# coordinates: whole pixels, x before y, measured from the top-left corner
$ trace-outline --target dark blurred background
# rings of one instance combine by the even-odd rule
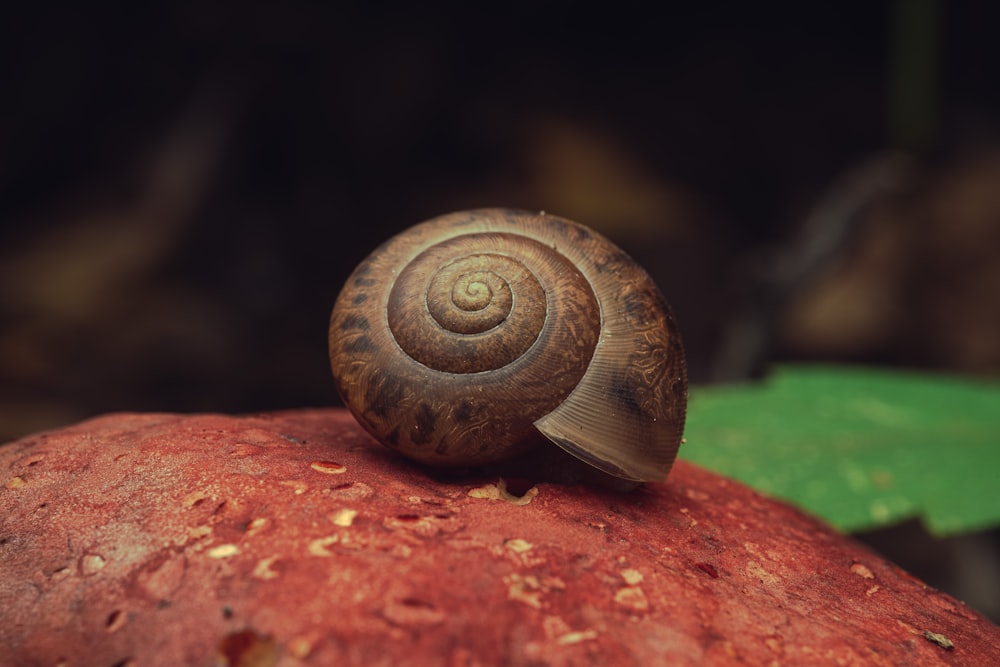
[[[686,3],[677,8],[543,1],[490,11],[466,5],[433,8],[391,3],[351,9],[324,3],[33,5],[4,10],[0,47],[0,441],[111,410],[242,412],[337,403],[326,361],[326,322],[339,287],[357,262],[386,237],[420,220],[457,209],[497,205],[544,210],[594,226],[632,253],[654,275],[677,312],[697,383],[755,377],[777,360],[867,363],[995,377],[1000,369],[1000,96],[996,48],[1000,4],[984,2],[891,0],[871,2]]]

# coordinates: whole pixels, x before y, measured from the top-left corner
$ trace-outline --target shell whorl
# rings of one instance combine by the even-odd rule
[[[574,455],[615,476],[637,480],[663,479],[674,460],[682,431],[686,398],[686,375],[683,350],[668,306],[647,274],[613,244],[587,228],[553,216],[493,209],[445,215],[408,229],[381,246],[355,269],[337,300],[330,322],[330,358],[337,389],[360,423],[380,441],[414,459],[437,465],[468,466],[500,460],[518,454],[538,431]]]

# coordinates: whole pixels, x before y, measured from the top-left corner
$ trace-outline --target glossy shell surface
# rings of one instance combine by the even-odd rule
[[[331,315],[329,335],[331,365],[338,392],[359,423],[382,443],[417,461],[439,466],[471,466],[503,460],[519,453],[541,434],[575,456],[616,477],[642,481],[663,480],[674,461],[683,430],[687,390],[686,365],[680,337],[671,310],[649,275],[613,243],[586,227],[555,216],[499,209],[452,213],[415,226],[390,239],[365,259],[348,278]]]

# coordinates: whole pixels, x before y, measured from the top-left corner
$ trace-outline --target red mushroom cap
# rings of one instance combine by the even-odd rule
[[[279,412],[248,417],[113,414],[0,447],[0,662],[15,665],[491,665],[727,665],[993,665],[1000,654],[1000,629],[959,602],[929,587],[854,542],[798,511],[682,460],[666,481],[623,494],[586,487],[540,484],[515,495],[497,478],[439,481],[376,444],[340,409]]]

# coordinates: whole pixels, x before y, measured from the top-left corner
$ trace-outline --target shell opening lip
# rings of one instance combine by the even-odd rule
[[[657,476],[637,475],[608,461],[594,457],[571,442],[548,434],[543,431],[539,430],[546,438],[579,460],[604,473],[620,479],[636,482],[655,482],[664,480],[666,475]]]

